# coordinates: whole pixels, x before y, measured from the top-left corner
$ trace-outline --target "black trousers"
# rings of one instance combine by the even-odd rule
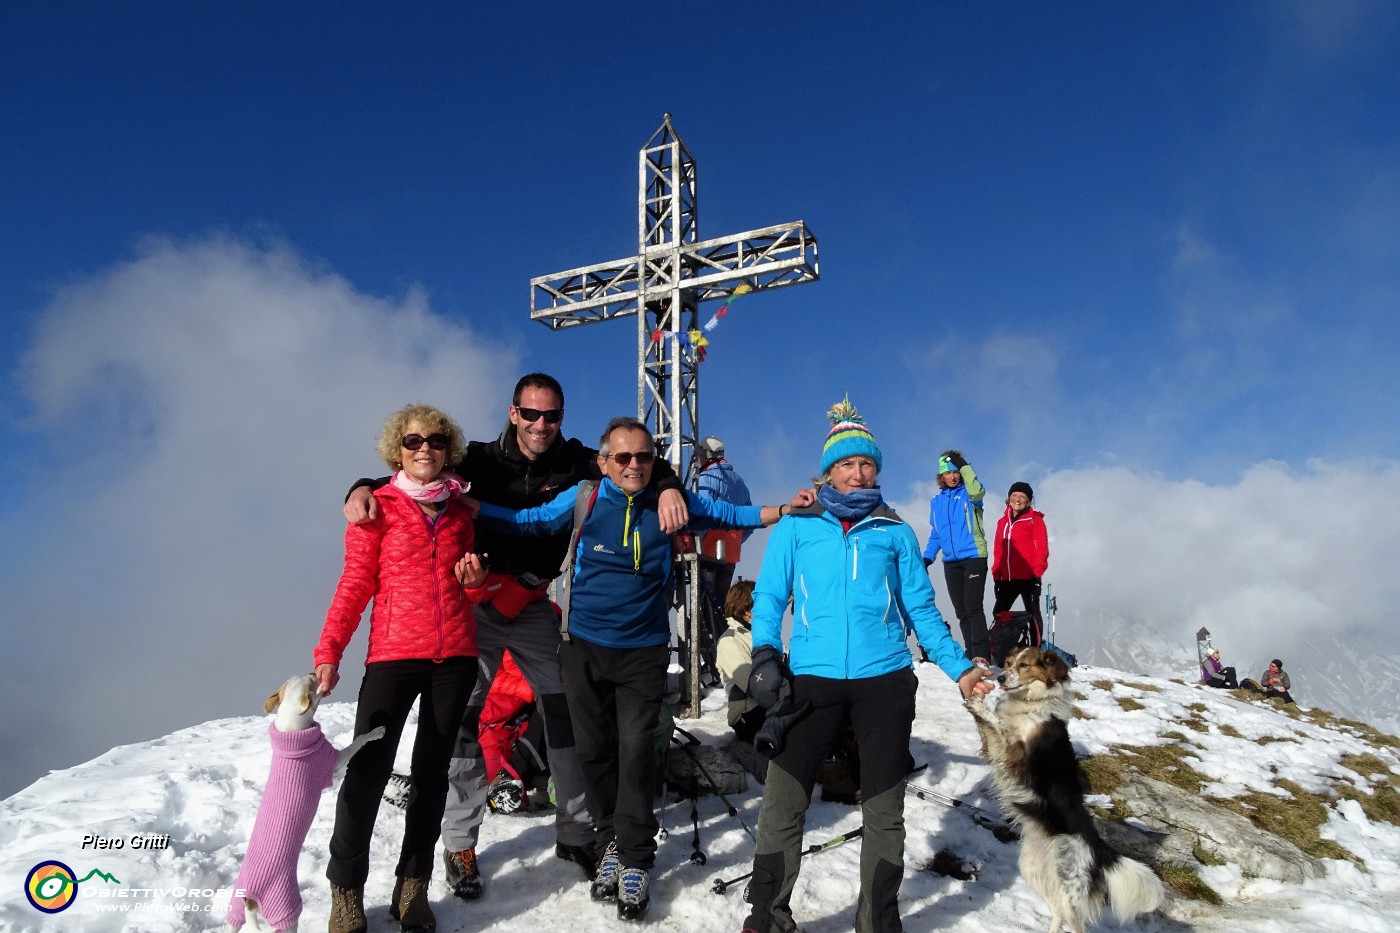
[[[909,746],[918,680],[910,667],[884,675],[848,681],[803,675],[794,678],[794,700],[812,702],[811,712],[790,727],[783,752],[770,763],[762,802],[750,895],[752,910],[744,926],[760,933],[787,933],[796,927],[790,900],[799,872],[806,813],[820,766],[850,724],[858,749],[863,831],[855,928],[860,933],[900,933],[902,926],[898,910],[898,895],[903,873],[905,780],[908,772]]]
[[[945,580],[961,631],[967,659],[988,658],[990,648],[984,603],[987,563],[986,558],[969,558],[961,560],[943,561]]]
[[[993,616],[994,620],[1002,612],[1010,609],[1018,597],[1022,599],[1025,611],[1030,612],[1034,618],[1034,630],[1031,634],[1033,646],[1038,646],[1044,638],[1044,629],[1040,606],[1042,581],[1038,578],[1008,580],[994,579],[994,599]]]
[[[1211,687],[1219,689],[1236,689],[1238,685],[1236,682],[1237,675],[1234,667],[1223,667],[1218,678],[1207,680],[1206,684]]]
[[[387,732],[382,739],[366,744],[349,762],[338,798],[326,877],[340,887],[362,887],[368,877],[370,842],[383,792],[392,770],[402,732],[413,702],[420,702],[411,762],[412,789],[407,810],[400,858],[395,870],[396,877],[422,877],[432,874],[448,785],[447,770],[457,732],[476,680],[476,657],[454,657],[437,662],[430,660],[396,660],[367,664],[360,689],[355,729],[356,736],[382,725]]]
[[[559,656],[565,692],[572,714],[575,744],[583,776],[588,807],[596,823],[595,841],[600,850],[615,838],[622,866],[649,869],[654,866],[658,825],[654,807],[658,761],[653,743],[665,689],[670,653],[669,644],[638,648],[609,648],[574,637],[561,645]]]

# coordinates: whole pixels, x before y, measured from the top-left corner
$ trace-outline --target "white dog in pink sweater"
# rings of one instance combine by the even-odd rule
[[[381,726],[353,739],[349,746],[339,752],[326,738],[313,718],[321,697],[314,674],[290,678],[266,701],[264,709],[277,715],[268,728],[273,750],[271,768],[227,916],[230,930],[240,930],[246,923],[251,931],[295,931],[302,908],[296,864],[323,791],[341,774],[351,757],[368,742],[382,738],[385,730]]]

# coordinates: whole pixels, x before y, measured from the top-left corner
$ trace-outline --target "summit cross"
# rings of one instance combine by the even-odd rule
[[[699,439],[699,356],[687,336],[699,330],[699,304],[731,297],[742,285],[755,292],[818,280],[817,240],[802,220],[707,240],[699,239],[695,160],[674,129],[670,113],[639,153],[638,248],[635,256],[531,278],[531,318],[557,330],[629,316],[637,317],[638,391],[636,417],[651,428],[660,452],[681,476],[682,461]]]

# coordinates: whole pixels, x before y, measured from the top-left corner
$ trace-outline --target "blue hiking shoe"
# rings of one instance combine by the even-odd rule
[[[644,919],[649,905],[649,874],[646,869],[631,867],[623,867],[619,874],[617,897],[617,908],[619,920],[638,922]]]
[[[619,852],[616,840],[609,842],[598,863],[597,870],[591,885],[590,893],[593,900],[598,901],[614,900],[618,897],[620,868]]]

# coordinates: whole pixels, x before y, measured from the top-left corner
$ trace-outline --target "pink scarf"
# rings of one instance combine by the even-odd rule
[[[394,475],[393,484],[417,502],[441,502],[452,496],[463,494],[470,488],[470,484],[464,481],[454,473],[445,470],[432,481],[426,484],[421,484],[407,475],[405,471],[399,470]]]

